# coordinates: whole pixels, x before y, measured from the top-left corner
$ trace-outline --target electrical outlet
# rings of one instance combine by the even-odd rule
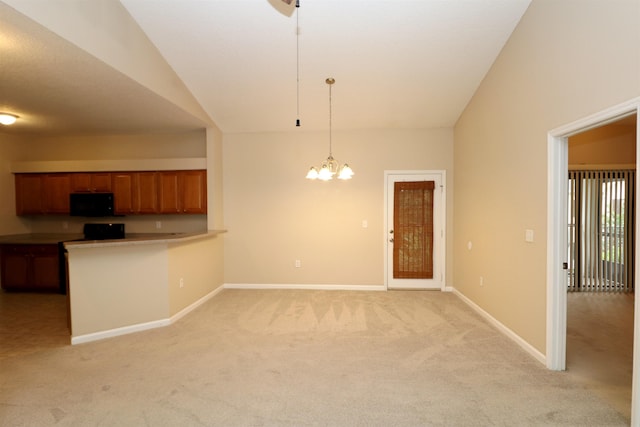
[[[162,227],[162,222],[160,221],[156,221],[155,226],[156,224],[156,229],[161,229]]]
[[[296,268],[300,268],[301,266],[301,261],[299,260],[295,260],[295,266]]]
[[[69,224],[67,223],[69,222],[65,221],[62,224],[62,228],[66,230],[67,229],[68,229]]]
[[[182,288],[184,287],[184,279],[182,278],[180,278],[179,283],[179,287]]]
[[[484,280],[483,276],[480,276],[480,286],[483,286],[484,284]]]
[[[367,221],[366,219],[362,221],[362,228],[368,228],[368,219]]]

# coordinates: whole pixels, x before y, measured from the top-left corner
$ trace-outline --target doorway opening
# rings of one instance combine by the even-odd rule
[[[634,163],[638,164],[638,142],[637,113],[640,106],[640,97],[550,131],[548,135],[548,205],[547,250],[547,328],[546,363],[548,368],[554,370],[566,370],[567,316],[568,220],[567,200],[568,196],[568,139],[572,136],[635,115],[636,125],[636,158]],[[637,392],[640,373],[634,368],[632,376],[632,422],[635,417],[636,408],[640,408],[640,400]],[[637,315],[634,319],[634,362],[639,359],[636,344],[635,334],[640,331],[640,320]],[[636,241],[634,248],[634,265],[638,265],[638,245]],[[638,222],[635,220],[635,234],[638,235]],[[638,300],[634,298],[635,313],[637,311]],[[637,200],[638,191],[636,186],[635,196]],[[637,275],[634,270],[634,275],[637,283]]]
[[[567,334],[566,365],[567,373],[630,418],[631,414],[631,394],[633,359],[634,274],[636,191],[636,116],[632,116],[568,137],[568,205]]]

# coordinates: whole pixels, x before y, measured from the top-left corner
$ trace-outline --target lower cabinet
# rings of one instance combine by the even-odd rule
[[[60,291],[59,258],[58,245],[54,244],[1,244],[1,284],[3,289],[15,291],[39,291],[56,292]]]

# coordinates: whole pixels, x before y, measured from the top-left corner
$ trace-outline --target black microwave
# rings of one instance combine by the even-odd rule
[[[70,193],[70,215],[73,216],[96,217],[105,217],[114,215],[114,197],[113,193]]]

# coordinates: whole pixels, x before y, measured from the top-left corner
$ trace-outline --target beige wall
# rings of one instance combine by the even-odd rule
[[[156,159],[177,158],[205,158],[206,152],[205,130],[180,133],[140,134],[88,135],[32,136],[23,147],[24,151],[22,160],[29,161],[94,160]]]
[[[164,325],[183,309],[191,308],[222,285],[223,270],[222,259],[222,240],[220,235],[177,241],[161,241],[132,244],[101,245],[83,244],[68,245],[69,259],[69,272],[72,331],[74,342],[82,342],[131,332],[142,329]],[[184,286],[179,286],[182,277]]]
[[[224,228],[223,207],[223,157],[222,153],[223,141],[222,133],[216,128],[212,127],[207,129],[206,134],[206,151],[207,173],[207,189],[208,193],[207,226],[208,230],[218,230]]]
[[[20,160],[24,157],[24,148],[28,141],[23,137],[19,137],[0,132],[0,235],[27,233],[29,229],[27,221],[15,215],[15,183],[11,168],[12,162]]]
[[[84,248],[68,247],[69,257],[69,292],[71,311],[72,336],[76,339],[83,336],[161,320],[169,319],[168,264],[167,244],[158,244]]]
[[[223,235],[217,235],[216,237],[199,239],[194,241],[168,244],[168,277],[169,315],[173,316],[219,287],[223,285]],[[179,285],[182,278],[182,287]]]
[[[316,182],[304,179],[308,169],[312,165],[318,166],[328,154],[328,134],[324,132],[301,132],[224,135],[224,170],[224,208],[225,228],[230,231],[225,237],[225,283],[240,284],[284,284],[383,285],[385,231],[383,222],[384,212],[384,170],[446,170],[450,178],[453,170],[452,129],[435,129],[431,130],[368,130],[333,133],[333,154],[336,159],[349,162],[356,174],[351,181]],[[447,209],[448,236],[452,235],[452,202]],[[451,252],[447,257],[447,279],[451,280],[453,273]],[[451,180],[447,188],[450,202],[454,193]],[[301,268],[294,268],[296,259],[301,260]],[[367,220],[368,228],[362,228],[362,220]]]
[[[599,127],[576,135],[568,138],[568,161],[570,168],[587,167],[597,165],[604,165],[608,167],[627,167],[635,164],[636,154],[636,125],[610,124],[605,126]],[[637,120],[634,115],[633,120]]]
[[[640,3],[634,0],[578,1],[534,0],[456,125],[454,157],[456,189],[454,223],[455,288],[541,352],[545,354],[546,322],[547,133],[555,128],[640,95],[640,30],[636,22],[640,14]],[[525,242],[525,229],[534,229],[534,243]],[[480,287],[480,277],[484,277],[484,285]]]

